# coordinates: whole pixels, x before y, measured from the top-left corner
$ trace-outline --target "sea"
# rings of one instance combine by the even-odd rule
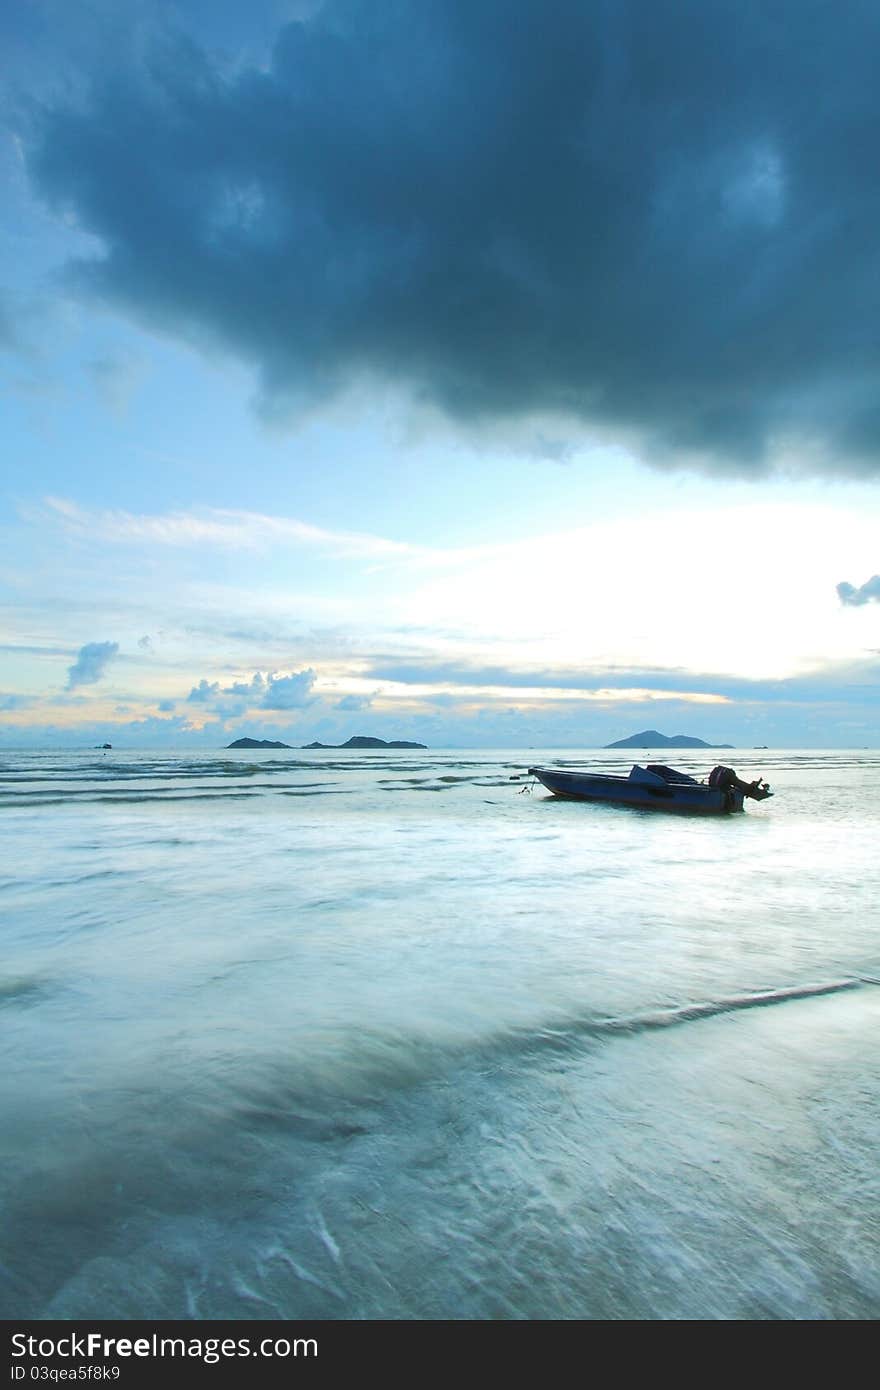
[[[0,1318],[80,1320],[727,1320],[876,1319],[880,1309],[880,751],[738,750],[721,754],[744,778],[766,777],[775,795],[738,816],[697,818],[553,799],[527,772],[536,763],[627,772],[634,754],[603,749],[155,751],[111,750],[0,752],[0,1035]],[[649,756],[704,777],[720,754],[679,749]]]

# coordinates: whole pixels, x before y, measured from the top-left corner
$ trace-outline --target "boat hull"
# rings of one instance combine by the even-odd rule
[[[743,794],[736,790],[719,790],[695,781],[668,783],[659,778],[639,780],[629,777],[530,767],[529,773],[534,776],[551,792],[558,797],[584,801],[606,803],[681,814],[702,815],[727,815],[742,812],[744,805]]]

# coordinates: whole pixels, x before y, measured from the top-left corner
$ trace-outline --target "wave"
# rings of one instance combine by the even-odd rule
[[[514,1066],[553,1052],[574,1053],[588,1044],[611,1043],[620,1038],[706,1021],[722,1015],[856,992],[868,986],[880,987],[880,977],[866,974],[839,979],[781,987],[620,1016],[573,1015],[545,1025],[531,1024],[503,1028],[481,1036],[452,1029],[446,1038],[381,1026],[363,1028],[301,1053],[296,1049],[254,1058],[243,1068],[238,1058],[218,1059],[217,1090],[211,1080],[191,1114],[233,1116],[236,1126],[284,1130],[315,1143],[344,1139],[371,1127],[362,1107],[373,1110],[397,1092],[447,1079],[452,1072]]]
[[[49,983],[42,977],[34,976],[32,977],[0,978],[0,1008],[17,1004],[23,1002],[29,1004],[46,993]]]
[[[541,1038],[571,1037],[575,1033],[586,1033],[597,1036],[636,1033],[677,1026],[733,1012],[808,999],[855,990],[866,984],[880,984],[880,980],[866,975],[827,982],[815,983],[748,993],[639,1014],[578,1022],[559,1031],[551,1030],[541,1034]]]

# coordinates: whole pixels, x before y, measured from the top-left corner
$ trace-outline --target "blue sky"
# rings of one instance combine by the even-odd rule
[[[444,746],[592,746],[650,727],[741,745],[875,746],[880,738],[880,424],[877,341],[880,197],[875,171],[877,12],[857,4],[842,25],[828,5],[781,3],[744,12],[734,4],[426,0],[418,6],[349,0],[206,3],[10,0],[0,20],[11,80],[2,104],[0,318],[2,494],[0,583],[0,744],[219,747],[243,733],[297,744],[365,733]]]

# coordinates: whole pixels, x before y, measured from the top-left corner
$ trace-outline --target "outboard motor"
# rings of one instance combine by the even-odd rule
[[[719,764],[711,770],[708,779],[708,786],[723,791],[738,790],[743,796],[757,800],[761,800],[771,796],[772,792],[768,784],[757,779],[749,784],[738,778],[734,769]]]

